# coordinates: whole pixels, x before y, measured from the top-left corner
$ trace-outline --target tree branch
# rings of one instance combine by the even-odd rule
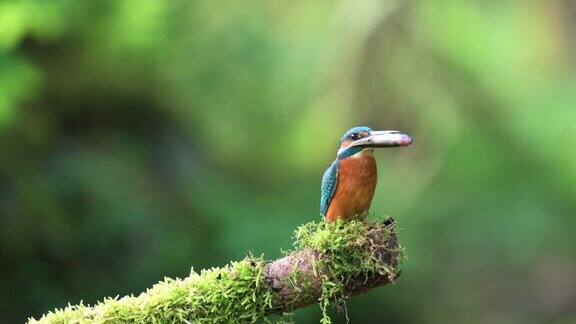
[[[120,298],[108,298],[93,306],[73,305],[50,312],[38,320],[29,319],[29,323],[81,323],[124,322],[140,323],[163,322],[234,322],[255,321],[268,315],[285,312],[319,302],[326,319],[326,308],[330,303],[343,301],[349,296],[361,294],[375,287],[392,282],[399,274],[398,268],[402,253],[397,240],[395,222],[391,219],[384,223],[354,220],[346,222],[330,223],[310,223],[302,226],[296,230],[296,250],[282,258],[271,262],[251,256],[223,267],[204,270],[199,274],[194,272],[184,279],[166,279],[139,295]]]

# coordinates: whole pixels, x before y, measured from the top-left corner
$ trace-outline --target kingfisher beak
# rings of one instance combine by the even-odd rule
[[[407,146],[412,143],[412,138],[405,134],[399,132],[399,131],[388,130],[386,131],[371,131],[369,135],[353,142],[352,142],[350,146],[357,146],[377,148],[378,147],[392,147]]]

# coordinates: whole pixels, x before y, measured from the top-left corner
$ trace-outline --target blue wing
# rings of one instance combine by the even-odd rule
[[[321,190],[320,213],[321,215],[325,216],[328,210],[330,203],[335,191],[337,184],[338,178],[339,160],[337,159],[326,169],[322,179]]]

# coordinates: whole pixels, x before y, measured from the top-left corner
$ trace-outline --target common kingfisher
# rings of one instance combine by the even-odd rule
[[[374,148],[381,147],[394,147],[407,146],[412,143],[411,137],[396,131],[375,131],[368,127],[355,127],[345,132],[340,141],[340,147],[335,160],[325,171],[322,179],[321,192],[320,213],[328,223],[340,219],[349,219],[356,216],[366,214],[370,207],[377,181],[377,168],[373,152]]]

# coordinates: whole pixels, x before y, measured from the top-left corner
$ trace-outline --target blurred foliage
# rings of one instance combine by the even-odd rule
[[[224,264],[251,249],[273,259],[290,242],[289,229],[318,216],[319,183],[324,167],[333,159],[340,134],[351,126],[366,124],[374,128],[403,129],[415,137],[415,144],[407,150],[379,150],[380,178],[372,212],[396,216],[408,257],[398,284],[349,301],[349,313],[355,322],[507,322],[570,322],[576,319],[576,137],[576,5],[571,1],[428,1],[226,1],[138,1],[0,0],[0,236],[2,300],[18,301],[0,305],[0,322],[15,322],[68,303],[93,302],[102,296],[140,292],[164,276],[183,276],[194,268]],[[315,322],[319,317],[316,307],[294,314],[297,322]]]

